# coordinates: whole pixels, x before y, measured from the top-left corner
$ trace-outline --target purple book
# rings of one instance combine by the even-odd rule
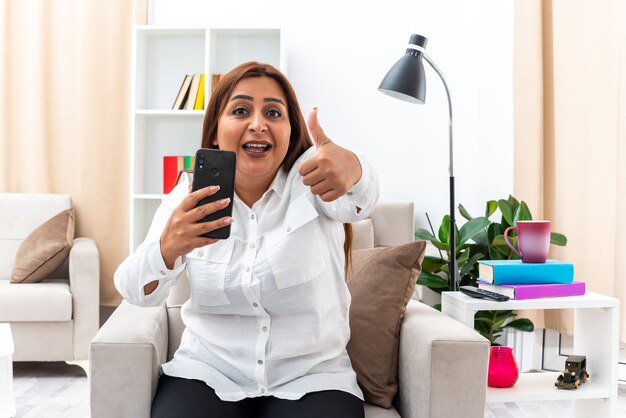
[[[545,298],[570,296],[585,295],[585,283],[580,281],[575,281],[571,283],[534,284],[521,284],[499,285],[493,285],[484,281],[478,280],[478,287],[493,292],[508,296],[514,300]]]

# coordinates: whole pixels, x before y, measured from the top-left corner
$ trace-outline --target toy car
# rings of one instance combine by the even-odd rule
[[[562,389],[578,389],[581,383],[585,383],[589,377],[589,375],[586,370],[586,357],[578,355],[571,355],[567,357],[565,367],[563,374],[559,375],[555,384],[556,387]]]

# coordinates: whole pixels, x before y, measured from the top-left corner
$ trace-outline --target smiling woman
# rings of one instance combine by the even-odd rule
[[[217,135],[211,139],[205,136],[203,146],[209,141],[211,147],[232,151],[237,154],[238,169],[236,179],[236,189],[240,198],[250,206],[257,201],[269,186],[286,156],[289,147],[291,130],[288,111],[282,88],[275,79],[268,77],[245,78],[238,82],[229,99],[219,113]]]
[[[283,154],[276,169],[282,165],[284,172],[289,172],[297,159],[313,144],[308,134],[303,116],[294,91],[287,79],[275,67],[269,65],[250,62],[241,65],[231,71],[221,80],[212,96],[207,108],[207,115],[218,115],[218,117],[206,117],[204,121],[202,147],[228,149],[238,152],[240,144],[227,144],[228,132],[243,128],[250,118],[261,126],[253,124],[250,126],[252,130],[246,138],[248,144],[263,143],[279,148],[273,151],[274,156]],[[258,86],[257,98],[248,93]],[[243,169],[241,159],[237,164]],[[274,143],[268,139],[273,136]],[[251,152],[244,154],[249,157]],[[220,147],[220,137],[223,141]]]
[[[344,276],[350,247],[350,229],[342,225],[369,217],[380,194],[377,176],[364,158],[334,143],[319,126],[316,108],[311,113],[307,128],[292,87],[284,75],[271,65],[249,62],[236,67],[223,77],[210,99],[205,116],[202,146],[235,152],[237,159],[232,216],[201,224],[196,221],[224,206],[219,201],[198,207],[197,203],[217,191],[210,187],[191,192],[184,182],[167,195],[156,213],[145,241],[121,264],[115,276],[116,287],[128,302],[141,306],[157,306],[165,300],[181,273],[186,269],[192,296],[181,309],[185,328],[180,345],[172,360],[164,365],[152,406],[152,417],[193,416],[210,409],[217,416],[250,417],[316,417],[323,416],[364,417],[363,400],[346,348],[350,335],[348,320],[350,297]],[[230,238],[222,240],[205,239],[199,235],[231,224]]]

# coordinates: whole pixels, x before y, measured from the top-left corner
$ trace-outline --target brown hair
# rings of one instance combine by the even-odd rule
[[[227,105],[229,99],[237,84],[243,79],[255,77],[268,77],[274,79],[281,87],[286,98],[291,132],[288,150],[282,164],[283,171],[289,172],[298,158],[313,145],[294,90],[287,78],[277,69],[272,65],[251,61],[239,65],[223,76],[213,91],[205,113],[202,136],[202,148],[220,148],[212,142],[217,136],[219,120]],[[350,224],[344,224],[345,239],[344,248],[346,262],[344,273],[347,273],[348,267],[351,263],[352,229]]]

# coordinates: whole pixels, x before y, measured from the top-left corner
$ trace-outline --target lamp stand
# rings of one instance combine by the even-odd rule
[[[453,119],[450,93],[447,84],[443,75],[439,69],[425,53],[423,53],[423,58],[435,71],[440,78],[444,86],[448,102],[449,112],[449,196],[450,200],[449,229],[449,234],[450,254],[448,268],[449,266],[449,280],[448,285],[450,290],[457,291],[459,287],[460,277],[456,258],[455,215],[455,190],[453,164]]]

